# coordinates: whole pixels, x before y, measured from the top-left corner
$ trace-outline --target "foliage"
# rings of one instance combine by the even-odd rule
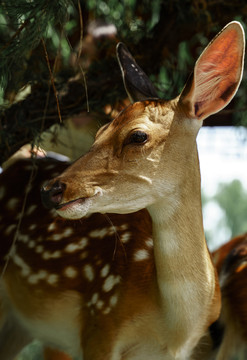
[[[247,191],[239,180],[233,180],[232,182],[219,184],[216,194],[212,196],[202,193],[202,202],[204,217],[207,220],[204,226],[206,238],[210,249],[214,249],[221,243],[227,241],[233,237],[247,232]]]
[[[0,77],[2,86],[14,78],[16,82],[10,85],[16,88],[20,78],[24,77],[21,86],[27,81],[41,80],[44,75],[46,63],[43,48],[39,49],[41,39],[45,40],[51,62],[53,62],[58,52],[64,69],[68,64],[69,55],[73,50],[73,46],[80,41],[80,31],[83,30],[85,35],[90,21],[97,19],[103,20],[107,23],[115,24],[119,39],[124,41],[142,57],[147,57],[144,63],[150,75],[159,80],[164,84],[175,83],[172,75],[175,71],[174,78],[186,78],[191,70],[195,58],[213,35],[224,25],[235,18],[241,20],[244,24],[247,19],[247,8],[243,0],[235,1],[233,5],[226,1],[219,3],[208,0],[203,1],[199,0],[157,0],[153,1],[145,0],[141,2],[136,0],[95,0],[81,1],[83,25],[80,25],[79,0],[61,0],[57,1],[37,0],[11,0],[0,3],[0,41],[3,45],[0,49],[1,54]],[[178,86],[174,86],[175,96],[182,85],[178,81]],[[165,85],[169,97],[171,92],[170,85]],[[145,49],[146,53],[141,54],[140,50]],[[164,75],[166,71],[169,77]]]
[[[218,203],[224,212],[225,214],[224,225],[226,225],[230,228],[231,232],[231,237],[238,235],[242,233],[247,232],[247,193],[242,184],[239,180],[235,180],[228,184],[220,184],[218,191],[214,198]]]
[[[106,118],[105,107],[116,108],[125,97],[115,56],[115,45],[119,41],[124,41],[139,63],[157,86],[161,98],[170,98],[178,95],[193,67],[193,63],[207,43],[226,23],[235,19],[240,20],[243,24],[247,23],[247,8],[245,0],[237,0],[233,2],[205,0],[145,0],[141,2],[136,0],[60,0],[56,1],[40,0],[8,0],[0,3],[0,77],[2,92],[0,103],[4,104],[0,117],[0,163],[4,160],[23,144],[32,141],[35,136],[50,126],[52,121],[56,123],[72,115],[88,110],[96,112]],[[247,84],[244,75],[244,82],[229,108],[216,118],[223,123],[246,123],[245,111],[247,107],[245,103]],[[115,25],[118,33],[105,36],[96,36],[90,29],[92,23],[99,20]],[[22,97],[22,102],[18,105],[20,90],[24,87],[30,92],[29,96]],[[64,104],[64,93],[68,95]],[[72,87],[70,78],[75,79]],[[25,134],[22,139],[21,133]]]
[[[92,0],[88,2],[88,6],[89,10],[94,12],[96,17],[102,18],[103,17],[108,23],[112,23],[117,25],[121,37],[126,39],[131,36],[131,40],[136,44],[142,39],[144,32],[148,36],[151,32],[153,28],[158,22],[160,18],[160,12],[161,8],[162,0],[158,0],[150,2],[149,0],[145,0],[141,2],[137,0],[132,0],[120,1],[112,0],[104,1]]]
[[[6,86],[8,81],[18,81],[18,76],[22,77],[23,72],[28,71],[31,64],[28,62],[31,51],[40,44],[41,39],[48,39],[52,37],[51,28],[55,28],[56,25],[63,26],[68,20],[68,8],[71,3],[69,0],[50,1],[44,0],[34,0],[30,1],[20,0],[10,0],[0,3],[0,22],[1,20],[0,34],[1,44],[3,44],[0,49],[1,58],[0,67],[0,80],[2,86]]]

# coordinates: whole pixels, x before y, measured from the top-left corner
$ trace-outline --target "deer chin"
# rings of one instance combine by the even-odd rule
[[[92,199],[90,198],[80,198],[75,200],[74,200],[61,204],[56,210],[58,214],[59,215],[64,218],[74,220],[79,219],[87,215],[92,203]]]

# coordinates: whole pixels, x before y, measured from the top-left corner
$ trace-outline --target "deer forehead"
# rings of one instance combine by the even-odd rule
[[[162,129],[169,130],[174,116],[174,101],[169,102],[162,100],[155,101],[145,101],[134,103],[126,108],[110,123],[101,128],[96,135],[96,139],[95,143],[98,144],[107,142],[112,145],[115,141],[120,142],[124,140],[126,136],[134,130],[152,131],[152,135],[154,135],[156,130],[161,136],[160,130]]]

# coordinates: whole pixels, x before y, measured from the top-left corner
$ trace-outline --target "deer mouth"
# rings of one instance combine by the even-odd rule
[[[55,209],[60,211],[64,211],[70,208],[75,205],[82,205],[90,198],[86,197],[82,197],[84,198],[80,198],[78,199],[72,200],[68,202],[63,203],[56,206]]]
[[[90,197],[85,197],[81,198],[62,203],[56,206],[56,210],[57,214],[66,219],[76,220],[81,218],[87,215],[90,208],[92,204],[92,198]]]
[[[88,215],[89,211],[91,208],[94,202],[94,198],[101,195],[102,191],[98,189],[97,189],[94,194],[93,196],[87,197],[83,197],[72,200],[58,204],[55,208],[56,212],[62,217],[68,219],[75,219],[73,220],[79,219],[87,215]]]

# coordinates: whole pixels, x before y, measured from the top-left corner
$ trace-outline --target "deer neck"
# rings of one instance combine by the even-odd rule
[[[173,355],[188,345],[188,339],[196,344],[202,334],[210,321],[215,294],[216,284],[215,273],[204,237],[201,206],[200,175],[199,167],[187,169],[188,181],[183,182],[177,194],[174,195],[169,203],[164,199],[154,204],[148,208],[153,224],[154,251],[157,279],[158,297],[160,305],[164,313],[165,326],[169,335],[168,342],[170,350]],[[219,306],[216,311],[218,315]]]

